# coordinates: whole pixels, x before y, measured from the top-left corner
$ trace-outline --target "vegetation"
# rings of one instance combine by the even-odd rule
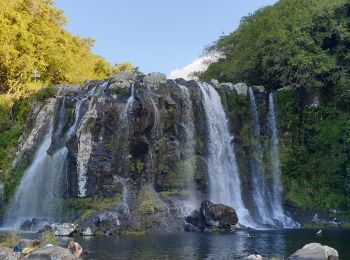
[[[16,244],[20,237],[19,234],[14,231],[11,232],[3,234],[0,238],[1,239],[1,243],[0,245],[5,247],[8,248],[13,248]]]
[[[122,71],[134,69],[130,64],[119,64],[112,66],[101,57],[93,54],[91,51],[95,40],[89,38],[85,39],[78,36],[73,36],[64,30],[63,26],[67,21],[63,14],[63,11],[56,8],[52,0],[2,0],[0,4],[0,38],[1,42],[0,51],[0,92],[14,93],[28,89],[28,84],[33,81],[32,75],[35,67],[40,75],[40,84],[47,83],[57,84],[62,83],[80,83],[88,79],[102,79],[113,73],[119,73]]]
[[[139,192],[137,196],[137,203],[136,212],[142,215],[151,215],[155,214],[158,209],[158,205],[156,199],[157,199],[157,195],[156,193],[151,187],[145,186]]]
[[[222,82],[245,82],[249,85],[264,85],[267,90],[275,90],[286,87],[291,90],[279,91],[277,95],[278,120],[281,143],[281,158],[284,188],[284,198],[288,204],[302,208],[321,209],[338,208],[350,210],[350,137],[350,105],[350,51],[350,4],[344,0],[319,0],[315,1],[303,0],[280,0],[277,4],[262,9],[253,14],[243,18],[238,29],[232,33],[221,38],[208,49],[221,52],[225,57],[210,65],[207,71],[200,75],[202,80],[217,79]],[[249,126],[242,117],[247,114],[245,100],[230,94],[225,101],[231,120],[241,117],[233,126],[243,122],[236,130],[236,141],[249,148]],[[321,106],[311,104],[310,99],[317,97]],[[263,107],[259,107],[260,113],[265,114]]]
[[[41,241],[43,245],[48,244],[57,245],[58,243],[58,241],[53,231],[46,230],[48,231],[44,231],[41,236]]]
[[[93,215],[95,213],[100,212],[111,209],[117,206],[121,201],[121,196],[122,195],[118,194],[114,197],[108,198],[85,198],[65,199],[62,204],[62,210],[61,214],[63,218],[68,220],[76,218],[82,219],[89,216]]]

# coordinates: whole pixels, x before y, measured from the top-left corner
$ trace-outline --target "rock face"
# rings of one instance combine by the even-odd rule
[[[333,248],[326,246],[322,246],[321,244],[317,243],[306,244],[302,249],[300,249],[288,258],[290,260],[337,260],[339,259],[339,255],[337,251]]]
[[[200,231],[209,230],[218,230],[222,232],[233,232],[237,223],[238,223],[238,218],[236,213],[234,209],[228,206],[221,204],[215,204],[211,202],[206,200],[201,203],[201,207],[199,211],[195,210],[191,215],[186,217],[186,221],[191,225],[185,227],[187,231],[196,231],[197,227]]]
[[[60,248],[62,247],[58,247],[54,246],[56,247],[48,247],[50,248],[36,250],[25,257],[23,259],[43,260],[54,260],[52,259],[59,260],[69,260],[80,259],[75,257],[70,253],[68,249]]]
[[[209,198],[208,156],[210,148],[207,117],[200,84],[196,81],[174,80],[167,80],[165,75],[157,72],[147,75],[131,72],[125,72],[101,81],[87,81],[79,88],[66,86],[57,89],[56,97],[34,105],[19,147],[16,163],[29,165],[50,127],[52,131],[50,147],[47,152],[50,156],[49,161],[58,151],[62,151],[62,162],[53,164],[63,166],[53,196],[58,205],[54,212],[55,216],[36,216],[51,223],[66,222],[79,222],[79,232],[84,235],[93,235],[97,232],[108,235],[124,233],[129,231],[168,232],[183,230],[184,217],[190,214],[204,200]],[[207,203],[202,204],[202,209],[193,215],[193,226],[200,230],[209,229],[231,230],[238,221],[235,211],[227,206]],[[238,165],[244,185],[241,193],[250,194],[249,180],[245,179],[250,167],[244,164],[249,154],[249,146],[242,141],[249,140],[249,136],[239,135],[243,132],[243,120],[249,120],[249,115],[242,116],[229,112],[227,116],[230,130],[236,136],[232,141],[237,155]],[[221,96],[222,106],[229,111],[231,104],[242,104],[246,98],[248,88],[246,84],[216,84],[217,91]],[[55,227],[58,236],[68,236],[76,229],[69,227]],[[266,100],[266,94],[256,89],[259,100]],[[245,204],[250,208],[248,195]],[[26,225],[30,228],[33,223],[27,221]],[[44,192],[38,191],[40,199]],[[22,202],[28,198],[21,198]]]

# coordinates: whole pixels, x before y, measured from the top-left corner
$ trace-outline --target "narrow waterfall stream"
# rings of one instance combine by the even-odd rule
[[[245,226],[254,227],[256,226],[242,200],[241,187],[234,150],[232,144],[233,138],[229,132],[228,123],[224,110],[222,106],[220,97],[214,88],[210,85],[206,83],[198,83],[202,93],[204,106],[207,120],[208,134],[208,156],[209,186],[210,200],[216,203],[220,203],[228,205],[232,207],[236,210],[240,223]]]
[[[269,95],[269,104],[268,121],[268,125],[270,133],[270,154],[272,170],[273,181],[272,190],[272,200],[270,201],[272,210],[272,216],[277,226],[284,228],[295,228],[301,226],[296,222],[290,218],[285,215],[282,205],[282,196],[281,198],[282,190],[282,186],[280,178],[281,174],[280,165],[279,144],[275,108],[274,98],[274,94],[272,91]]]
[[[251,168],[252,190],[252,195],[255,205],[254,209],[251,210],[257,210],[258,216],[258,221],[262,224],[274,225],[272,218],[271,211],[272,210],[269,204],[269,191],[266,182],[264,174],[263,160],[263,156],[261,143],[260,124],[259,115],[257,107],[254,93],[252,88],[250,86],[249,91],[249,97],[251,113],[251,125],[252,129],[251,133],[252,137],[252,143],[251,145],[252,149]]]
[[[121,115],[122,115],[123,122],[124,121],[128,121],[128,119],[129,111],[132,106],[135,99],[134,96],[134,86],[132,83],[131,88],[131,94],[127,101],[126,105],[124,109],[124,110]]]
[[[187,165],[186,169],[191,175],[194,179],[195,169],[195,163],[194,159],[195,151],[195,128],[194,121],[193,106],[191,98],[190,93],[187,87],[180,85],[177,86],[180,88],[181,100],[178,122],[180,122],[182,133],[183,139],[183,143],[181,148],[183,156],[187,159]],[[196,198],[194,194],[195,190],[194,191],[195,184],[191,183],[190,191],[191,193],[183,208],[182,213],[185,216],[189,215],[191,212],[197,208],[199,203]]]

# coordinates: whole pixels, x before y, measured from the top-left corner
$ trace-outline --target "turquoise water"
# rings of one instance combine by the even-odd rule
[[[81,244],[85,252],[84,259],[108,260],[111,259],[244,259],[255,250],[267,259],[272,256],[287,257],[307,243],[316,242],[333,247],[340,253],[340,259],[346,260],[350,259],[350,230],[324,230],[322,236],[316,236],[317,230],[275,230],[273,231],[262,231],[240,232],[230,235],[206,234],[189,233],[181,234],[148,235],[144,236],[95,237],[89,238],[76,237],[76,241]],[[247,237],[248,233],[252,237]]]

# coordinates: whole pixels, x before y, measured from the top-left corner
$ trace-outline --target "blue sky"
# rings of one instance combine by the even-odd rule
[[[56,6],[64,10],[65,15],[70,22],[66,26],[67,30],[75,35],[79,34],[83,37],[90,37],[96,40],[94,52],[104,57],[111,63],[118,63],[129,62],[146,73],[158,71],[168,74],[174,69],[183,67],[191,63],[202,54],[205,47],[215,41],[224,33],[226,34],[236,29],[242,17],[262,7],[276,3],[276,0],[247,0],[243,1],[229,0],[147,0],[56,0]]]

